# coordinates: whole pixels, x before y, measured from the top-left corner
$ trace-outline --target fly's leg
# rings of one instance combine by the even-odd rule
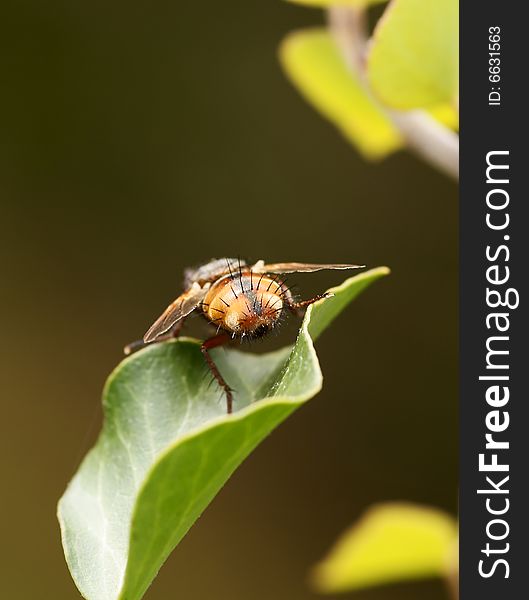
[[[223,389],[226,394],[227,406],[227,412],[228,414],[232,413],[232,402],[233,398],[232,394],[232,390],[228,385],[220,373],[215,363],[209,353],[210,350],[223,344],[230,340],[230,336],[224,333],[215,336],[203,342],[201,346],[201,351],[214,378]]]
[[[314,297],[310,299],[298,302],[291,302],[287,304],[288,309],[295,314],[300,315],[303,309],[316,302],[320,300],[326,298],[334,296],[329,292],[325,292]]]
[[[165,341],[176,338],[179,336],[185,320],[185,318],[183,318],[178,321],[175,324],[167,333],[162,335],[157,338],[152,342],[144,342],[144,340],[137,340],[129,344],[124,347],[124,354],[128,356],[129,355],[141,349],[146,346],[151,344]]]
[[[137,340],[128,344],[124,347],[123,351],[126,356],[130,355],[147,345],[143,340]]]

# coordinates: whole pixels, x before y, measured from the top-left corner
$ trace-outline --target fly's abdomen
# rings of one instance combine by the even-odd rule
[[[261,336],[274,327],[278,320],[284,307],[291,299],[290,294],[281,281],[272,276],[243,273],[230,275],[221,279],[214,284],[208,292],[203,303],[204,314],[211,323],[229,332],[234,336]]]

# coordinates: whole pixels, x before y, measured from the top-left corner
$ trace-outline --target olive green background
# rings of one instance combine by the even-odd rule
[[[358,262],[392,267],[392,275],[369,289],[317,343],[325,378],[324,391],[276,431],[243,465],[166,563],[147,596],[151,600],[300,600],[318,597],[306,586],[309,568],[328,548],[337,535],[375,501],[401,499],[436,505],[455,513],[457,489],[456,407],[457,381],[457,188],[453,183],[404,152],[376,165],[368,164],[298,96],[282,74],[276,56],[280,38],[292,29],[322,22],[322,13],[273,0],[187,3],[17,0],[4,2],[0,11],[0,136],[1,388],[2,414],[0,440],[1,495],[0,596],[9,600],[78,598],[63,560],[55,511],[56,501],[100,428],[100,393],[106,376],[121,358],[121,346],[138,337],[178,291],[183,268],[207,259],[229,255],[279,260]],[[349,596],[361,600],[444,599],[441,582],[386,587]],[[342,281],[339,272],[294,277],[303,297]],[[271,345],[291,342],[294,332],[292,323]],[[204,330],[197,319],[188,332],[202,335]]]

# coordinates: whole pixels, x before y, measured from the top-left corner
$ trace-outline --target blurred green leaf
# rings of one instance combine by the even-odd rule
[[[281,62],[288,76],[302,94],[320,113],[331,121],[362,153],[366,158],[375,159],[381,158],[402,146],[402,139],[397,131],[364,87],[362,83],[347,67],[329,33],[324,29],[314,29],[292,33],[284,40],[280,49]]]
[[[380,4],[389,1],[387,0],[286,0],[289,2],[309,6],[320,7],[343,6],[348,7],[366,7],[370,5]]]
[[[406,110],[417,108],[431,108],[444,103],[454,103],[458,93],[458,0],[394,0],[388,6],[376,26],[371,44],[368,60],[368,80],[375,95],[387,106],[395,109]]]
[[[105,420],[100,437],[83,462],[60,501],[58,513],[67,563],[81,594],[89,600],[137,600],[142,597],[164,561],[243,459],[286,417],[321,389],[322,377],[312,338],[320,334],[342,309],[368,285],[389,271],[381,267],[349,279],[334,290],[335,296],[309,307],[294,346],[260,356],[218,349],[215,359],[222,373],[234,390],[234,415],[225,414],[225,399],[216,386],[210,386],[198,341],[187,339],[152,345],[124,360],[108,378],[103,397]]]
[[[457,538],[457,525],[453,518],[440,510],[404,503],[388,503],[375,506],[366,513],[363,518],[341,537],[329,554],[314,570],[313,581],[319,591],[330,593],[357,589],[390,582],[436,576],[452,576],[453,559]]]
[[[443,105],[438,105],[426,111],[435,119],[447,127],[453,130],[459,130],[459,115],[457,110],[453,104],[441,104]]]

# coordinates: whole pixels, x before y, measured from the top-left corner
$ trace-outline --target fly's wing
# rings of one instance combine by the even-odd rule
[[[224,258],[220,259],[212,259],[207,263],[195,268],[185,270],[185,278],[184,283],[185,287],[189,287],[195,282],[202,284],[214,281],[225,275],[232,273],[238,273],[242,268],[246,267],[246,262],[240,259],[230,258]]]
[[[167,308],[164,312],[149,329],[144,336],[143,341],[147,343],[154,341],[161,335],[167,332],[176,322],[190,314],[203,300],[210,285],[201,286],[195,282],[190,289],[182,294],[172,303]]]
[[[296,262],[264,264],[264,261],[260,260],[252,268],[252,272],[257,273],[276,273],[313,272],[324,270],[341,270],[363,268],[365,265],[343,264],[325,264],[303,263]]]

